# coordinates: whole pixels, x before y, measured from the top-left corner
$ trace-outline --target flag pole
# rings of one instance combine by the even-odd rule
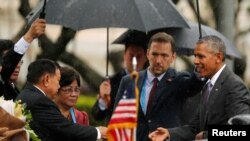
[[[138,94],[139,96],[139,91],[137,85],[138,80],[139,76],[138,72],[136,70],[137,62],[136,57],[133,57],[132,64],[133,67],[132,78],[134,82],[135,94],[136,102],[137,112],[135,113],[138,113],[138,107],[139,105],[138,106],[139,101],[139,97]]]
[[[139,77],[138,73],[136,69],[137,62],[135,57],[133,57],[132,63],[133,67],[133,71],[130,73],[129,84],[128,84],[126,89],[121,93],[122,97],[117,104],[116,104],[110,120],[108,126],[107,133],[108,141],[117,141],[117,139],[121,140],[132,141],[136,141],[136,130],[137,126],[138,116],[139,94],[139,90],[137,86],[138,79]]]
[[[133,70],[132,74],[132,78],[134,82],[134,91],[136,103],[136,119],[138,120],[139,103],[139,90],[137,86],[137,83],[139,78],[139,74],[136,69],[137,63],[136,57],[134,55],[132,62]],[[136,129],[137,128],[135,128],[133,137],[135,137],[131,140],[136,141]],[[137,121],[136,123],[136,127],[137,127]]]

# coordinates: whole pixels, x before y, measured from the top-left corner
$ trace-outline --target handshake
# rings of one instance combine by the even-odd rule
[[[103,139],[107,139],[107,127],[100,126],[96,128],[100,131],[101,137],[100,138]],[[99,139],[99,138],[98,138],[98,139]]]

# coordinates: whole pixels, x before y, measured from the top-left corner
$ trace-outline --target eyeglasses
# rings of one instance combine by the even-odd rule
[[[71,93],[75,92],[76,93],[80,93],[80,88],[78,87],[72,88],[74,87],[64,87],[59,89],[61,90],[61,91],[65,93]]]

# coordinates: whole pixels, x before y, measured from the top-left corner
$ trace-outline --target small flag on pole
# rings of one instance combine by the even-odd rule
[[[137,125],[138,99],[139,91],[137,85],[138,76],[138,72],[134,71],[129,75],[132,77],[130,77],[133,81],[128,85],[127,89],[123,94],[123,96],[116,107],[110,120],[108,127],[108,141],[136,141],[136,129]]]

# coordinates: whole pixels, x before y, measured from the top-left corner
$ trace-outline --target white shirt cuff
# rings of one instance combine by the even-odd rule
[[[20,55],[24,54],[30,45],[31,44],[26,41],[25,40],[23,37],[14,45],[14,51],[19,54],[22,54]]]
[[[98,103],[98,105],[101,111],[103,111],[107,109],[106,107],[107,107],[106,103],[105,102],[102,98],[99,98]]]
[[[96,126],[97,132],[97,140],[100,139],[101,139],[101,134],[98,128]]]

